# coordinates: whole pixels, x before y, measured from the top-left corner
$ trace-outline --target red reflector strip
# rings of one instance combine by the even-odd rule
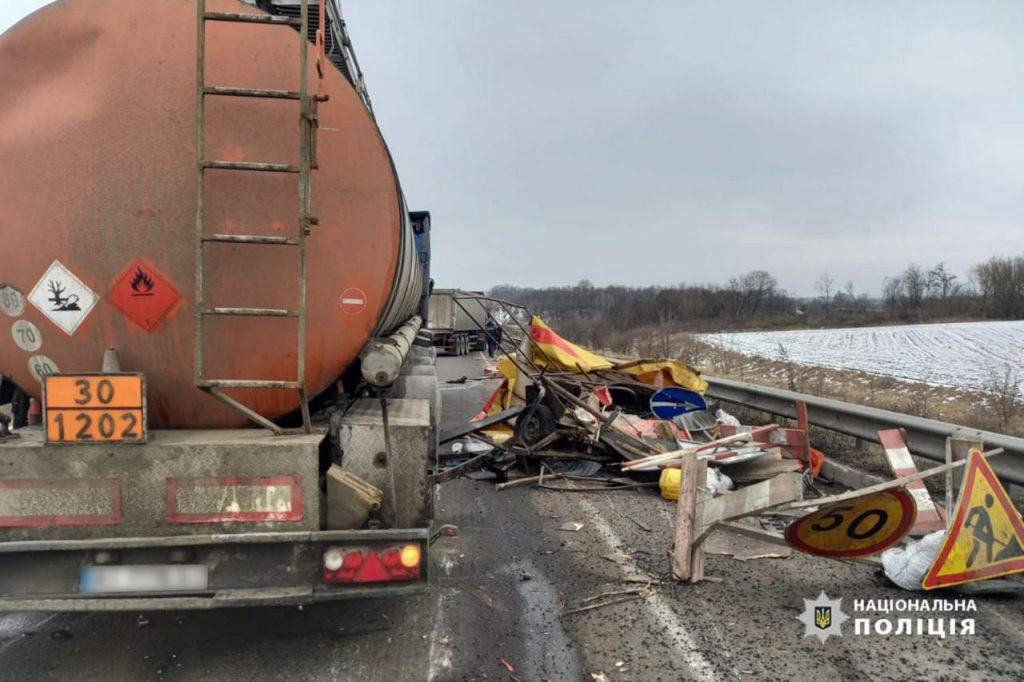
[[[33,527],[99,525],[118,525],[122,519],[122,506],[121,487],[119,481],[108,479],[0,479],[0,527]]]
[[[303,519],[303,506],[301,476],[282,475],[278,476],[256,477],[167,478],[167,521],[174,523],[250,522],[299,521]]]

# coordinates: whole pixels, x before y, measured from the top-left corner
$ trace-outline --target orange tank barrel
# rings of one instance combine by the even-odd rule
[[[194,340],[196,185],[196,3],[179,0],[65,0],[40,9],[0,36],[0,204],[0,324],[0,371],[33,396],[40,397],[40,376],[47,373],[87,373],[99,370],[106,347],[117,348],[123,371],[145,373],[150,428],[205,428],[245,426],[249,420],[194,385]],[[305,380],[311,396],[333,385],[373,334],[394,330],[418,310],[422,279],[406,208],[386,145],[370,112],[344,75],[328,61],[323,64],[325,101],[318,106],[317,169],[312,172],[312,214],[318,218],[307,241]],[[205,245],[203,308],[293,310],[299,297],[298,250],[285,245],[243,243],[226,239]],[[299,102],[287,99],[220,96],[206,98],[205,157],[228,162],[299,164]],[[210,21],[206,27],[205,82],[210,87],[299,90],[299,32],[288,26]],[[298,193],[295,173],[210,170],[205,172],[204,218],[206,234],[296,238],[298,231]],[[297,319],[286,315],[272,317],[232,314],[207,317],[203,324],[204,377],[214,379],[295,381],[297,370]],[[297,390],[233,388],[225,393],[273,419],[299,408]],[[264,14],[252,4],[236,0],[207,0],[207,11]],[[308,70],[311,94],[318,90],[316,48],[310,44]]]

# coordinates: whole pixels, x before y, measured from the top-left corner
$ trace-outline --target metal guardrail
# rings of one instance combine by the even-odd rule
[[[945,440],[949,436],[982,441],[987,449],[1003,448],[1007,453],[992,460],[993,468],[1003,481],[1024,485],[1024,439],[846,402],[732,380],[705,376],[709,384],[706,396],[789,418],[796,418],[795,401],[803,401],[807,404],[809,422],[813,425],[877,443],[879,429],[900,428],[906,430],[909,449],[912,454],[939,462],[945,462]]]

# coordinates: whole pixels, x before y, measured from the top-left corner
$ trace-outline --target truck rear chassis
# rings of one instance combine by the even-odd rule
[[[327,547],[364,547],[370,545],[415,543],[423,548],[424,559],[429,538],[427,529],[403,529],[399,530],[290,532],[51,541],[0,543],[0,584],[8,596],[0,597],[0,611],[157,610],[162,609],[202,609],[243,606],[299,604],[366,597],[410,594],[423,591],[427,583],[426,561],[419,580],[409,582],[333,585],[322,582],[324,552]],[[101,553],[129,565],[169,564],[173,556],[210,567],[210,589],[202,593],[178,594],[171,592],[96,596],[79,593],[80,567],[93,563]]]
[[[277,435],[261,430],[153,431],[147,444],[45,444],[39,429],[21,429],[20,437],[0,443],[0,611],[199,609],[231,606],[297,604],[361,597],[406,594],[423,590],[427,585],[433,490],[427,467],[435,447],[438,392],[432,362],[410,363],[388,399],[389,438],[385,439],[380,399],[359,399],[332,417],[326,433]],[[386,492],[384,503],[371,517],[371,529],[330,528],[331,506],[349,498],[334,496],[324,466],[340,462],[345,470]],[[201,570],[204,588],[175,592],[173,580],[155,591],[90,591],[85,575],[108,571],[107,566],[125,567],[126,572]],[[328,549],[338,556],[363,555],[378,570],[355,573],[328,569]],[[403,566],[381,566],[401,553]],[[417,564],[405,571],[406,550]],[[396,481],[390,487],[388,466],[395,467]]]

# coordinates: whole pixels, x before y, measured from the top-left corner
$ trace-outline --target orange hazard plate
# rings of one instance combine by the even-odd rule
[[[59,374],[45,376],[43,386],[43,406],[46,442],[50,444],[100,442],[142,443],[146,441],[146,408],[144,375],[137,373],[118,374],[85,374],[75,375]]]

